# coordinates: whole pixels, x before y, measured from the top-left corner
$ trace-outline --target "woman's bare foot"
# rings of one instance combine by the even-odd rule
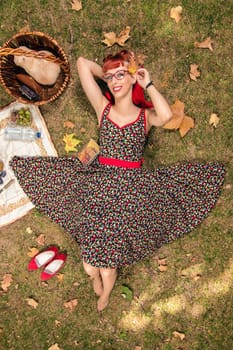
[[[92,282],[93,288],[94,291],[97,296],[101,296],[103,292],[103,287],[102,282],[99,274],[98,276],[97,276],[94,278],[92,278]]]
[[[104,310],[107,306],[109,302],[109,298],[104,296],[100,296],[99,300],[98,298],[97,307],[97,311],[100,312]]]

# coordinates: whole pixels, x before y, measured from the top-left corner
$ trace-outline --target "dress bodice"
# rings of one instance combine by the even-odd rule
[[[100,146],[100,155],[104,157],[111,158],[119,159],[129,161],[137,161],[142,159],[146,140],[146,130],[145,109],[140,109],[137,119],[133,122],[120,127],[109,118],[109,114],[111,109],[112,104],[108,104],[105,108],[103,112],[102,117],[100,128],[100,138],[99,142]]]

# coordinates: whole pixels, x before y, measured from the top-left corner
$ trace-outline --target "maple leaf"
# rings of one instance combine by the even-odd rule
[[[5,274],[3,277],[3,278],[1,282],[1,288],[4,290],[2,291],[7,291],[7,290],[10,286],[13,280],[12,278],[12,274]]]
[[[219,123],[219,117],[216,115],[218,114],[212,113],[209,120],[209,125],[212,125],[216,128]]]
[[[72,311],[74,310],[78,303],[78,300],[77,299],[74,299],[70,300],[64,303],[64,307],[70,309]]]
[[[65,149],[68,154],[68,152],[77,151],[76,147],[81,141],[75,138],[75,136],[72,132],[72,134],[66,134],[63,138],[64,143],[65,141]]]
[[[172,117],[170,121],[163,126],[163,128],[168,129],[178,129],[180,126],[184,118],[184,102],[183,104],[180,100],[176,100],[174,104],[170,106],[171,108],[172,113]]]
[[[210,50],[211,51],[213,51],[213,46],[212,48],[213,40],[212,41],[211,37],[207,37],[203,42],[199,43],[200,42],[195,42],[194,45],[195,48],[206,48]]]
[[[182,9],[183,10],[182,6],[179,6],[171,8],[170,13],[170,17],[175,20],[176,24],[177,23],[181,20]]]
[[[64,127],[69,129],[73,129],[75,126],[76,125],[72,122],[68,120],[69,121],[65,121],[63,124]]]
[[[191,117],[185,116],[184,117],[184,118],[179,128],[179,130],[181,137],[184,137],[191,128],[194,128],[194,121]]]
[[[115,32],[107,32],[109,33],[104,32],[103,34],[105,38],[105,39],[101,41],[108,46],[106,47],[111,47],[112,45],[117,44],[121,46],[124,46],[126,41],[127,41],[130,36],[129,37],[130,28],[128,25],[125,29],[120,32],[119,36],[116,35]]]
[[[133,53],[130,57],[130,60],[128,66],[128,72],[131,74],[135,74],[137,72],[138,68],[138,64],[137,59]]]
[[[82,9],[82,1],[80,0],[72,0],[71,4],[72,6],[72,10],[79,11]]]
[[[190,79],[196,81],[199,76],[200,76],[200,71],[199,73],[198,68],[199,66],[195,64],[191,64],[190,67],[190,74],[189,72]]]
[[[172,130],[175,129],[175,130],[179,129],[179,130],[181,137],[184,137],[190,129],[194,127],[194,122],[192,118],[185,115],[184,110],[184,104],[180,100],[176,100],[176,102],[171,106],[172,116],[171,120],[163,126],[163,128]]]

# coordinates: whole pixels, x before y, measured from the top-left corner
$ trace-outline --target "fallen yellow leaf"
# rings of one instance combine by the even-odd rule
[[[72,6],[72,10],[79,11],[82,9],[82,1],[80,0],[72,0],[71,4]]]
[[[168,129],[178,129],[180,126],[184,118],[184,102],[183,104],[180,100],[176,100],[174,104],[170,106],[172,113],[172,117],[170,121],[163,126],[163,128]]]
[[[159,264],[158,269],[160,272],[164,272],[167,271],[168,267],[167,265],[160,265]]]
[[[212,113],[209,120],[209,125],[212,125],[216,128],[219,123],[219,117],[216,115],[218,114]]]
[[[47,349],[50,350],[61,350],[61,347],[60,349],[57,343],[56,343],[52,345]]]
[[[171,8],[170,13],[170,17],[175,20],[176,24],[177,23],[181,20],[181,15],[183,10],[182,6],[179,6]]]
[[[65,149],[67,153],[69,153],[67,152],[77,151],[76,146],[80,143],[82,142],[74,137],[76,136],[72,133],[73,134],[66,134],[63,138],[64,143],[65,141]]]
[[[28,250],[30,251],[26,254],[30,257],[34,257],[39,251],[37,248],[33,247],[32,247]]]

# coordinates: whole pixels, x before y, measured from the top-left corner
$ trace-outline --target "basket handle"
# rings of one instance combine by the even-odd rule
[[[20,56],[21,55],[28,57],[32,57],[40,59],[45,59],[52,62],[57,63],[61,66],[65,66],[65,65],[64,61],[61,60],[52,54],[47,54],[43,52],[40,52],[33,50],[26,51],[20,48],[6,48],[2,47],[4,48],[0,48],[0,56],[16,55]]]

